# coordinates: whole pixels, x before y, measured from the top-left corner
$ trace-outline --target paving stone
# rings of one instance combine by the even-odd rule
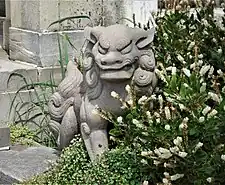
[[[49,169],[51,163],[56,161],[58,157],[58,152],[54,149],[42,146],[43,147],[31,147],[21,151],[19,151],[14,148],[14,150],[5,151],[1,151],[0,154],[0,184],[10,184],[27,180],[34,176],[44,172]]]
[[[37,70],[35,66],[33,65],[28,65],[24,63],[18,62],[13,62],[8,59],[1,59],[0,57],[0,92],[12,91],[16,91],[21,87],[26,84],[23,78],[24,77],[25,78],[27,82],[28,83],[37,82]],[[23,76],[23,77],[15,76],[12,76],[13,73],[19,74]]]

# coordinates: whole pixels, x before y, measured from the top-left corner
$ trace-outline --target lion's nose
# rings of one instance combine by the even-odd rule
[[[116,64],[120,64],[124,61],[120,60],[113,60],[109,61],[103,60],[102,62],[101,60],[101,65],[109,65]]]

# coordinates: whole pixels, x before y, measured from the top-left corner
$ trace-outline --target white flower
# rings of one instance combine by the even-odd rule
[[[212,178],[210,177],[209,177],[205,180],[210,183],[212,182]]]
[[[211,109],[211,107],[207,106],[203,109],[203,112],[202,110],[203,115],[206,115]]]
[[[158,119],[157,117],[156,122],[156,123],[160,123],[161,122],[159,117]]]
[[[215,44],[217,41],[214,37],[212,40]]]
[[[152,117],[150,111],[146,111],[146,115],[148,119],[151,119]]]
[[[168,106],[166,106],[165,109],[165,115],[167,120],[170,120],[171,118],[170,110]]]
[[[178,146],[174,146],[176,147],[171,147],[170,150],[172,153],[176,153],[180,151],[178,150],[180,150]]]
[[[165,172],[163,173],[165,177],[169,177],[170,176],[168,172]]]
[[[188,50],[190,50],[195,46],[195,42],[191,42],[188,47]]]
[[[130,85],[126,85],[125,88],[125,89],[129,94],[131,92],[131,88]]]
[[[133,124],[139,128],[143,128],[143,126],[137,119],[133,119],[132,122]]]
[[[203,116],[199,118],[199,122],[201,123],[205,121],[205,116],[204,118]]]
[[[163,98],[160,94],[158,97],[158,99],[161,109],[163,106]]]
[[[153,154],[153,152],[151,151],[146,151],[148,152],[144,151],[142,153],[141,151],[141,156],[148,156]]]
[[[165,125],[165,130],[170,130],[170,128],[171,130],[170,125],[166,124],[168,125]]]
[[[203,143],[199,142],[195,147],[195,151],[196,151],[203,146]]]
[[[131,106],[133,106],[133,100],[131,99],[126,102]]]
[[[143,96],[138,100],[138,104],[144,104],[147,99],[148,99],[147,96]]]
[[[143,164],[148,164],[148,162],[144,159],[143,158],[140,162]]]
[[[156,100],[157,98],[155,94],[152,94],[151,97],[152,100]]]
[[[218,110],[217,112],[214,108],[208,115],[207,117],[210,118],[214,117],[218,112]]]
[[[180,146],[183,140],[181,136],[180,138],[179,135],[176,139],[175,138],[173,142],[176,146]]]
[[[172,70],[172,66],[170,66],[166,68],[167,71],[171,71]]]
[[[118,124],[119,123],[123,123],[123,119],[120,115],[117,119]]]
[[[199,75],[204,76],[210,68],[210,65],[205,65],[201,68],[200,73],[201,74]]]
[[[203,54],[199,54],[198,57],[200,59],[204,58],[203,57]]]
[[[179,126],[179,128],[181,131],[184,127],[184,124],[182,122]]]
[[[166,184],[164,185],[168,184],[169,184],[169,183],[168,179],[164,178],[162,180],[163,184]]]
[[[224,162],[225,160],[225,155],[221,155],[221,158]]]
[[[154,160],[153,163],[153,164],[157,166],[162,162],[155,160]]]
[[[154,149],[155,154],[157,152],[158,154],[157,154],[160,158],[165,159],[169,159],[171,156],[172,158],[172,156],[171,152],[167,149],[160,147],[158,150],[158,152],[156,148],[156,152],[155,151]]]
[[[167,40],[168,38],[168,34],[167,33],[163,33],[163,37]]]
[[[199,59],[198,64],[200,67],[203,63],[203,61],[201,60],[200,61]]]
[[[160,118],[161,117],[159,113],[155,112],[154,111],[154,116],[158,118]]]
[[[217,73],[221,76],[225,75],[224,74],[220,68],[218,71],[217,69]]]
[[[176,75],[176,67],[172,67],[172,75]]]
[[[200,88],[200,93],[207,91],[206,90],[206,83],[203,83],[201,87]]]
[[[144,181],[142,185],[149,185],[148,181]]]
[[[111,94],[112,97],[115,98],[119,98],[119,94],[114,91],[112,91]]]
[[[184,177],[184,174],[176,174],[171,176],[171,181],[175,181],[180,178]]]
[[[179,107],[181,111],[185,110],[186,108],[183,104],[179,104]]]
[[[205,27],[206,25],[206,27],[210,26],[210,25],[206,19],[202,19],[202,21]]]
[[[168,83],[162,71],[161,71],[157,69],[155,69],[155,72],[159,78],[160,79],[167,84],[168,84]]]
[[[186,83],[182,84],[185,86],[183,87],[189,88],[189,85]]]
[[[214,93],[210,92],[209,91],[208,95],[211,99],[219,103],[221,102],[221,101],[218,95]]]
[[[183,158],[185,158],[186,157],[188,153],[184,152],[179,152],[178,155]]]
[[[190,70],[186,68],[181,69],[183,70],[184,74],[188,77],[192,76],[191,75]]]
[[[220,54],[222,54],[222,49],[220,47],[218,50],[219,55]]]
[[[208,35],[208,32],[205,30],[202,32],[206,35]]]
[[[214,67],[212,65],[211,67],[208,74],[210,77],[212,75],[214,71]]]
[[[190,66],[190,69],[194,69],[196,67],[196,63],[192,63]]]
[[[183,63],[184,62],[184,58],[179,54],[178,53],[177,59],[181,62]]]

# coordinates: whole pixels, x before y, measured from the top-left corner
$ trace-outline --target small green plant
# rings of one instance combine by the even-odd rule
[[[36,134],[27,127],[26,126],[16,125],[11,125],[9,126],[10,130],[10,136],[11,144],[19,144],[26,145],[30,146],[35,144],[35,140]]]
[[[27,184],[77,184],[82,185],[105,184],[111,185],[118,184],[125,185],[129,184],[134,185],[141,183],[145,177],[141,170],[140,156],[129,148],[121,149],[116,149],[106,152],[102,158],[94,163],[91,162],[85,149],[84,144],[79,135],[72,142],[71,146],[70,146],[64,150],[58,162],[50,172],[34,178],[30,181],[24,183]]]

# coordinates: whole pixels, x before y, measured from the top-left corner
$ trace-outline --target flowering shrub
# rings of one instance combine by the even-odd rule
[[[224,173],[225,175],[225,149],[224,145],[225,139],[225,77],[224,73],[225,61],[225,21],[218,23],[214,21],[212,9],[203,9],[192,14],[185,12],[178,12],[167,14],[163,17],[157,19],[158,29],[154,47],[158,65],[157,73],[159,80],[159,89],[150,97],[144,96],[137,100],[131,86],[127,86],[126,89],[132,98],[125,103],[116,92],[112,92],[112,96],[123,104],[126,110],[126,114],[117,118],[113,115],[109,115],[103,110],[99,110],[101,115],[108,118],[114,124],[114,128],[110,132],[112,140],[120,147],[127,147],[143,151],[139,154],[143,157],[141,163],[145,165],[145,170],[149,170],[149,179],[144,183],[157,184],[181,184],[188,185],[193,184],[204,185],[209,183],[216,184],[225,184]],[[154,108],[150,108],[152,103]]]

